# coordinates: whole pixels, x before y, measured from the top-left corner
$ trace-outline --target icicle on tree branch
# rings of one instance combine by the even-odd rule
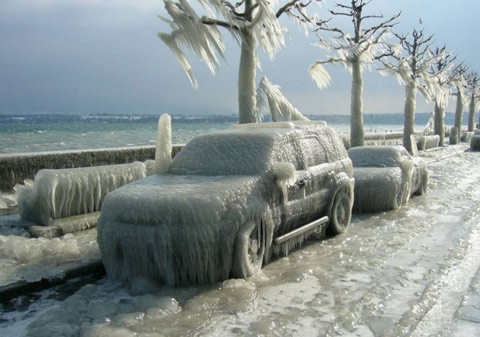
[[[474,131],[475,123],[474,121],[475,111],[478,105],[478,101],[480,98],[480,91],[479,89],[480,77],[477,72],[472,71],[468,74],[466,79],[467,81],[470,99],[469,109],[468,126],[468,131],[470,132]]]
[[[437,61],[432,64],[430,71],[431,75],[437,77],[439,88],[434,98],[434,133],[440,137],[439,146],[444,146],[445,129],[445,125],[444,121],[445,117],[445,110],[448,103],[451,92],[451,76],[453,63],[457,57],[451,52],[447,52],[445,45],[432,51],[433,56],[437,57]]]
[[[328,63],[333,64],[341,64],[352,73],[351,97],[351,126],[350,138],[351,146],[362,146],[364,142],[363,119],[363,77],[362,73],[366,66],[369,70],[372,64],[377,60],[396,54],[399,49],[388,43],[387,39],[391,34],[391,28],[396,24],[395,20],[399,17],[401,12],[386,20],[380,21],[384,15],[365,15],[364,8],[372,1],[358,0],[351,0],[350,5],[336,4],[337,10],[329,11],[334,16],[345,16],[350,17],[353,23],[353,36],[339,28],[330,26],[329,21],[317,22],[316,32],[319,39],[317,46],[332,53],[326,60],[318,61],[309,67],[309,72],[320,89],[327,87],[330,81],[330,77],[323,65]],[[364,28],[364,22],[369,19],[374,19],[381,22],[375,25]],[[330,37],[327,41],[323,36],[325,32],[330,33]]]
[[[263,77],[259,85],[257,92],[257,101],[259,110],[266,110],[271,116],[273,122],[302,120],[304,121],[308,121],[308,119],[285,98],[281,91],[279,86],[271,83],[267,77]]]
[[[433,55],[430,50],[432,42],[433,35],[425,36],[423,30],[415,30],[409,35],[402,36],[395,34],[399,40],[401,46],[406,55],[392,55],[395,62],[385,61],[382,60],[383,67],[379,70],[384,74],[388,74],[395,75],[400,83],[406,85],[405,96],[403,142],[404,147],[409,151],[412,152],[411,135],[415,134],[414,126],[417,90],[428,100],[436,97],[438,92],[442,90],[438,81],[439,76],[443,76],[442,73],[433,74],[429,71],[434,63],[444,55]]]
[[[235,4],[225,0],[197,0],[203,9],[204,16],[198,13],[201,9],[194,9],[188,0],[164,0],[165,8],[171,18],[159,17],[164,21],[168,23],[173,31],[169,33],[158,33],[159,37],[168,46],[178,59],[190,80],[193,87],[197,88],[198,85],[190,65],[183,52],[182,47],[192,50],[207,66],[214,75],[224,55],[225,47],[223,31],[230,33],[241,46],[241,51],[238,78],[238,93],[239,123],[255,122],[259,121],[255,96],[256,78],[256,68],[259,63],[256,50],[259,44],[272,60],[276,52],[284,46],[283,30],[280,26],[278,18],[284,14],[290,16],[306,29],[308,25],[313,24],[315,17],[311,17],[306,13],[306,8],[312,1],[319,2],[323,0],[290,0],[278,6],[276,0],[241,0]]]

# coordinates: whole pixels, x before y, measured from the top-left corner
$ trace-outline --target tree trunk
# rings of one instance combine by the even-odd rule
[[[463,90],[457,87],[457,99],[456,103],[455,120],[455,125],[453,126],[457,127],[458,131],[458,138],[457,143],[459,143],[461,138],[462,123],[463,113]]]
[[[417,88],[415,82],[409,82],[406,86],[405,92],[406,94],[404,112],[404,121],[403,140],[403,144],[406,149],[410,152],[412,152],[412,146],[410,136],[414,134],[415,130],[414,129],[415,114],[416,104],[416,96]]]
[[[438,100],[435,100],[434,121],[434,133],[435,135],[439,135],[440,139],[439,144],[440,147],[444,146],[444,141],[445,133],[444,126],[445,108],[444,106],[440,107],[440,106],[437,101]]]
[[[470,102],[469,111],[468,126],[468,130],[469,132],[473,132],[474,130],[474,124],[475,106],[475,95],[476,94],[472,93]]]
[[[360,63],[358,60],[352,63],[352,75],[351,98],[351,124],[350,139],[351,147],[360,146],[364,146],[363,114],[363,103],[362,99],[363,85],[363,81],[361,67]]]
[[[238,95],[239,117],[239,123],[254,123],[258,121],[257,116],[255,88],[256,68],[256,62],[255,43],[253,38],[247,31],[243,31],[242,34],[241,51],[238,80]]]

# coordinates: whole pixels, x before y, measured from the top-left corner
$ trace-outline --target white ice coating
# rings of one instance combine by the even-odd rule
[[[284,233],[296,227],[325,215],[327,205],[339,183],[351,183],[337,181],[336,172],[342,172],[347,178],[352,176],[351,163],[337,134],[327,126],[300,124],[291,123],[295,128],[240,127],[196,137],[176,155],[170,166],[169,174],[150,176],[118,189],[106,196],[98,226],[98,240],[104,264],[109,276],[118,279],[130,281],[139,276],[169,284],[209,283],[226,279],[230,273],[237,240],[244,227],[251,223],[264,225],[267,236],[267,249],[272,244],[273,233]],[[307,182],[304,189],[293,184],[297,170]],[[286,211],[285,202],[289,208],[285,218],[281,217]],[[316,181],[315,176],[330,178]],[[305,187],[311,192],[306,199]]]
[[[171,118],[168,114],[164,114],[159,118],[158,125],[157,138],[155,156],[155,161],[154,174],[163,174],[167,172],[172,160],[172,137]]]
[[[105,196],[110,192],[123,185],[146,176],[146,169],[144,164],[140,162],[135,162],[130,164],[126,164],[55,170],[49,169],[40,170],[36,175],[33,186],[18,186],[17,195],[19,210],[22,219],[44,225],[48,225],[49,221],[53,219],[100,211]]]
[[[263,77],[259,85],[257,92],[257,103],[259,109],[268,111],[271,116],[273,122],[300,120],[308,120],[298,109],[294,107],[290,101],[286,98],[284,96],[280,90],[280,86],[271,84],[267,77]]]

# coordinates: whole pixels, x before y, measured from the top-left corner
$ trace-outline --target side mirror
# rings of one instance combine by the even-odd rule
[[[273,179],[277,186],[282,192],[283,196],[283,203],[285,207],[288,200],[287,186],[292,186],[295,182],[297,177],[295,168],[293,164],[288,162],[279,162],[274,164],[270,170],[270,172],[273,177]]]

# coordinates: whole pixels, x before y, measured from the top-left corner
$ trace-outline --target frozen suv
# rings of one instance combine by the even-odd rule
[[[119,188],[108,195],[103,205],[98,227],[98,239],[103,261],[109,277],[131,281],[138,276],[168,284],[211,283],[233,277],[246,277],[256,272],[274,255],[284,254],[312,232],[325,232],[332,235],[343,232],[350,223],[353,195],[352,163],[337,133],[331,127],[310,123],[283,122],[247,125],[195,137],[176,156],[170,166],[168,174],[150,176]]]

